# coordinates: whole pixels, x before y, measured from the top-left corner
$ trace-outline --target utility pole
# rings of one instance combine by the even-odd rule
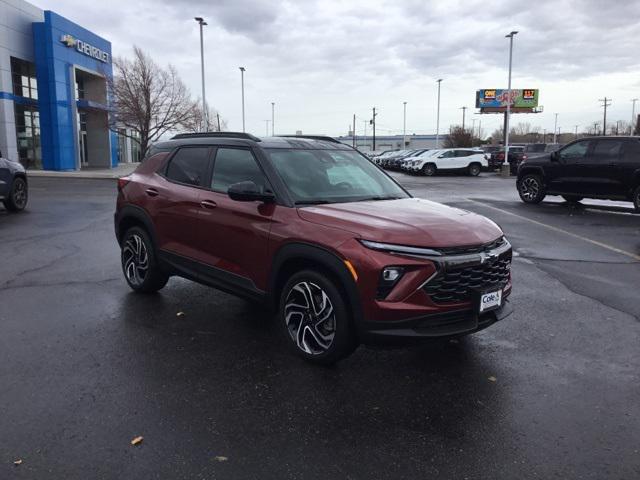
[[[195,19],[199,24],[200,35],[201,65],[202,96],[203,123],[202,127],[204,131],[208,131],[209,127],[208,110],[206,106],[205,83],[204,51],[203,38],[203,26],[206,26],[207,24],[202,17],[195,17]]]
[[[272,113],[271,126],[272,136],[275,136],[274,129],[274,116],[275,102],[271,102],[272,109]]]
[[[219,113],[216,113],[217,119],[217,124],[219,133],[221,130],[220,121],[220,117]]]
[[[578,129],[579,125],[575,125],[575,139],[578,139]]]
[[[437,80],[438,85],[437,104],[437,115],[436,136],[436,148],[439,148],[439,131],[440,109],[440,95],[442,78]]]
[[[465,106],[459,108],[463,111],[462,123],[462,127],[463,133],[465,130],[465,116],[467,107]]]
[[[241,72],[241,79],[242,101],[242,116],[243,132],[245,132],[245,108],[244,87],[244,77],[245,67],[239,67],[239,68]]]
[[[606,97],[603,98],[605,99],[599,99],[598,101],[603,103],[604,112],[603,123],[603,135],[606,136],[606,123],[607,111],[607,107],[611,105],[611,100]]]
[[[376,151],[376,120],[375,118],[377,114],[376,113],[376,107],[373,107],[373,116],[371,122],[373,129],[372,151]]]
[[[635,105],[639,98],[635,98],[631,100],[632,104],[631,126],[631,130],[630,134],[631,136],[633,135],[638,123],[638,121],[635,116]]]
[[[507,103],[505,137],[505,142],[504,140],[505,148],[505,160],[508,161],[509,159],[509,132],[510,126],[509,126],[511,110],[512,94],[511,80],[512,74],[512,62],[513,44],[514,36],[519,32],[515,31],[511,31],[505,38],[509,38],[510,42],[509,55],[508,87],[508,96]]]
[[[356,146],[356,116],[354,113],[353,117],[353,121],[352,134],[353,134],[352,143],[353,148],[357,147]]]
[[[546,129],[543,129],[543,142],[541,142],[546,144]]]
[[[556,144],[557,136],[556,137],[557,131],[557,127],[558,113],[555,113],[555,119],[554,130],[553,143]]]
[[[403,148],[407,147],[406,146],[406,111],[407,101],[403,102],[404,111],[403,114]]]

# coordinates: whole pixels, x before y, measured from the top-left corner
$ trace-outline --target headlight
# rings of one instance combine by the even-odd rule
[[[390,244],[365,240],[359,240],[366,247],[370,249],[393,254],[401,254],[426,257],[441,256],[442,254],[438,251],[426,248]]]

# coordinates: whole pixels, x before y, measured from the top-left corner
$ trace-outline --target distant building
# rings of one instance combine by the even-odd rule
[[[436,135],[407,135],[406,138],[402,135],[376,135],[376,140],[375,151],[404,149],[436,148]],[[373,136],[360,136],[356,135],[355,140],[355,147],[362,151],[369,151],[373,150]],[[347,145],[353,146],[353,136],[341,136],[336,139]],[[441,146],[445,135],[440,135],[439,140]],[[403,146],[405,138],[407,143]]]

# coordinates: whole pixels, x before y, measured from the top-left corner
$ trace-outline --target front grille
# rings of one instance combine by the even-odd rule
[[[510,271],[511,260],[508,256],[489,260],[482,264],[454,269],[443,272],[423,287],[434,303],[454,303],[470,301],[477,290],[492,287],[502,288],[508,283]]]

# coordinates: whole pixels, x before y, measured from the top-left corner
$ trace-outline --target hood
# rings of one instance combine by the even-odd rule
[[[397,200],[354,202],[299,208],[298,212],[301,218],[307,221],[348,231],[365,240],[403,245],[425,247],[447,247],[477,245],[491,242],[502,235],[501,229],[492,221],[482,216],[460,209],[418,198],[407,198]]]

